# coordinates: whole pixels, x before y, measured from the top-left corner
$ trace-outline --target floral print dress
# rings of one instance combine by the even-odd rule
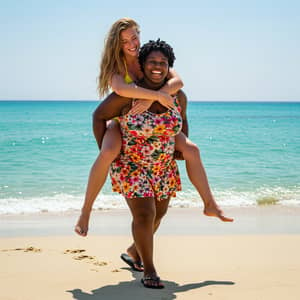
[[[151,197],[155,198],[159,201],[165,199],[176,196],[176,191],[181,190],[181,183],[178,168],[174,158],[175,144],[175,136],[181,131],[182,123],[182,119],[180,113],[180,107],[176,98],[174,98],[175,104],[175,108],[170,109],[165,112],[158,114],[146,111],[141,114],[131,115],[128,114],[118,117],[122,135],[122,147],[120,155],[115,159],[111,165],[110,172],[113,191],[121,193],[125,198],[138,198]]]

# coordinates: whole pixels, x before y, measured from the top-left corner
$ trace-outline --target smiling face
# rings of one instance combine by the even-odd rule
[[[162,52],[158,51],[152,51],[148,56],[145,61],[144,66],[144,73],[145,79],[148,83],[149,84],[158,86],[164,83],[166,77],[169,71],[169,68],[168,59]]]
[[[139,52],[140,44],[139,34],[136,28],[135,27],[131,27],[121,31],[120,36],[121,48],[123,52],[125,57],[137,57]]]

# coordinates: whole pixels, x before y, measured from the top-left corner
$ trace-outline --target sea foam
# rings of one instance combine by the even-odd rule
[[[260,188],[254,191],[240,191],[232,189],[224,190],[212,190],[216,200],[220,206],[241,207],[264,205],[280,205],[289,206],[300,205],[300,188],[289,189],[276,187],[277,188],[264,187],[266,188]],[[73,195],[60,193],[49,197],[44,196],[42,197],[22,198],[21,193],[19,197],[0,199],[0,214],[23,214],[47,212],[57,213],[71,211],[79,211],[83,203],[84,195]],[[177,192],[177,197],[171,199],[169,206],[176,208],[192,208],[203,207],[203,203],[196,191],[191,189],[179,192]],[[118,194],[107,194],[101,193],[97,198],[93,207],[95,210],[118,209],[128,208],[126,202],[122,196]]]

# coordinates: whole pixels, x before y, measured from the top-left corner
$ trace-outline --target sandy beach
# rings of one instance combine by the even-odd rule
[[[81,300],[113,299],[247,299],[300,299],[300,267],[299,252],[300,242],[299,207],[286,207],[274,206],[255,208],[225,209],[228,215],[235,217],[235,222],[231,224],[224,224],[213,218],[204,217],[198,209],[170,209],[168,214],[155,239],[155,258],[157,269],[166,286],[164,290],[153,290],[144,288],[140,282],[142,274],[130,270],[119,257],[131,240],[130,231],[130,217],[127,210],[113,211],[98,211],[93,213],[90,234],[86,239],[72,233],[73,224],[78,216],[73,213],[61,215],[42,214],[38,215],[1,216],[0,225],[0,277],[1,283],[0,300],[76,299]]]

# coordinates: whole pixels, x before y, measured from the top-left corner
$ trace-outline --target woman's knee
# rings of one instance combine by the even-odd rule
[[[181,133],[176,136],[175,141],[176,142],[175,146],[175,150],[182,152],[183,155],[185,159],[188,158],[198,156],[200,156],[200,151],[197,145],[195,144],[186,136],[181,132]]]
[[[162,218],[166,215],[167,211],[167,207],[166,209],[157,211],[155,217],[155,223],[160,222]]]
[[[155,223],[160,222],[160,221],[166,214],[168,210],[170,198],[169,199],[165,199],[161,201],[157,201],[156,204],[156,210]]]
[[[121,148],[121,135],[120,131],[119,126],[112,125],[109,125],[104,136],[101,149],[101,155],[105,157],[105,158],[109,160],[113,160],[117,157],[120,152]]]
[[[102,147],[100,154],[101,158],[105,160],[110,162],[114,161],[119,154],[120,152],[120,147],[111,145],[109,145],[105,147]]]
[[[189,141],[184,148],[182,152],[185,159],[191,159],[196,157],[200,157],[200,150],[198,146],[190,141]]]
[[[151,224],[154,224],[154,219],[155,221],[156,214],[154,210],[141,210],[137,212],[136,212],[133,217],[134,224],[143,226]]]

